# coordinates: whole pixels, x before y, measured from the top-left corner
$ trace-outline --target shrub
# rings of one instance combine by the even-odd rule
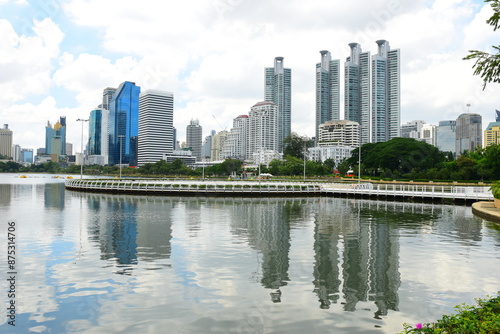
[[[478,306],[470,306],[463,304],[454,307],[459,312],[455,315],[445,315],[435,323],[410,325],[404,323],[404,331],[400,333],[430,333],[434,334],[463,333],[482,333],[486,334],[493,333],[500,333],[500,294],[495,297],[488,299],[476,299]]]
[[[493,183],[490,188],[495,199],[500,199],[500,181],[496,181],[498,182]]]

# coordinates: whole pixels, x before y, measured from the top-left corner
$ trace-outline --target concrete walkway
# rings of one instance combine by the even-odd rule
[[[472,212],[476,215],[487,220],[497,223],[500,223],[500,208],[496,208],[493,201],[479,201],[481,202],[476,202],[472,204]]]

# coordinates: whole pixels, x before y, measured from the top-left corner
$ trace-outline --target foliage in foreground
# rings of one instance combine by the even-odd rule
[[[500,333],[500,291],[498,296],[490,299],[476,299],[478,306],[471,306],[463,304],[454,307],[459,312],[455,315],[446,315],[436,322],[428,324],[420,324],[412,325],[404,324],[404,331],[399,334],[415,333],[444,334],[469,334],[473,333],[478,334],[495,334]]]

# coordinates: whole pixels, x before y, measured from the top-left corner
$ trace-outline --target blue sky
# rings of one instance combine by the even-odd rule
[[[174,124],[178,130],[178,140],[184,140],[186,126],[192,118],[198,118],[206,136],[213,129],[231,128],[232,118],[248,112],[251,106],[263,99],[263,68],[272,66],[275,56],[284,56],[285,67],[292,68],[292,131],[311,136],[315,133],[314,98],[315,64],[320,60],[319,51],[325,49],[332,51],[332,58],[344,61],[349,51],[348,42],[359,42],[364,51],[376,52],[376,39],[387,39],[393,49],[401,49],[401,89],[402,99],[401,118],[403,123],[419,119],[435,125],[441,120],[454,119],[467,110],[466,104],[471,103],[470,111],[482,114],[484,127],[494,118],[494,109],[500,109],[499,86],[491,84],[483,92],[481,79],[472,75],[472,63],[461,60],[469,49],[489,50],[491,45],[498,44],[498,33],[484,22],[492,13],[490,5],[478,0],[408,0],[338,1],[311,0],[306,3],[298,0],[193,0],[189,2],[144,0],[139,4],[131,0],[48,0],[38,1],[16,0],[0,0],[0,113],[0,124],[6,123],[14,132],[14,142],[26,148],[38,148],[44,145],[44,128],[47,122],[55,123],[60,115],[68,119],[68,141],[73,143],[77,152],[80,145],[80,125],[75,119],[87,118],[91,110],[100,103],[103,88],[116,87],[125,80],[136,82],[143,89],[159,89],[173,92],[175,99]]]

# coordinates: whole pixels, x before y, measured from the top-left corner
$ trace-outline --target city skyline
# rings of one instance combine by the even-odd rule
[[[221,0],[222,6],[196,1],[189,5],[180,3],[172,8],[168,20],[155,9],[153,1],[145,1],[141,6],[125,0],[118,10],[109,2],[70,0],[63,3],[56,0],[42,3],[22,0],[0,0],[0,29],[2,41],[3,94],[0,98],[1,121],[14,132],[13,142],[24,148],[43,148],[43,124],[62,116],[67,116],[68,142],[75,144],[75,152],[80,150],[80,125],[75,119],[88,117],[103,89],[124,81],[135,82],[143,88],[171,91],[176,95],[174,122],[179,138],[185,138],[185,128],[191,118],[198,118],[205,129],[204,137],[211,129],[229,128],[234,117],[246,112],[249,106],[262,99],[262,70],[275,56],[283,56],[293,72],[291,130],[312,137],[315,132],[315,67],[319,50],[330,50],[333,59],[343,60],[349,56],[349,43],[355,42],[374,53],[377,39],[386,39],[401,51],[401,124],[419,118],[435,125],[441,120],[455,119],[461,114],[468,111],[466,105],[471,103],[470,112],[482,114],[485,125],[490,119],[490,112],[499,108],[497,96],[500,86],[490,83],[483,92],[481,79],[472,75],[473,61],[462,61],[469,49],[490,50],[498,35],[484,22],[493,14],[489,4],[476,0],[452,2],[438,1],[403,3],[398,1],[378,2],[360,5],[349,3],[338,5],[312,0],[307,6],[294,2],[279,7],[276,3]],[[343,103],[340,117],[344,118]],[[134,34],[128,33],[133,25]],[[85,143],[89,133],[85,130]],[[166,35],[170,43],[164,43]]]

